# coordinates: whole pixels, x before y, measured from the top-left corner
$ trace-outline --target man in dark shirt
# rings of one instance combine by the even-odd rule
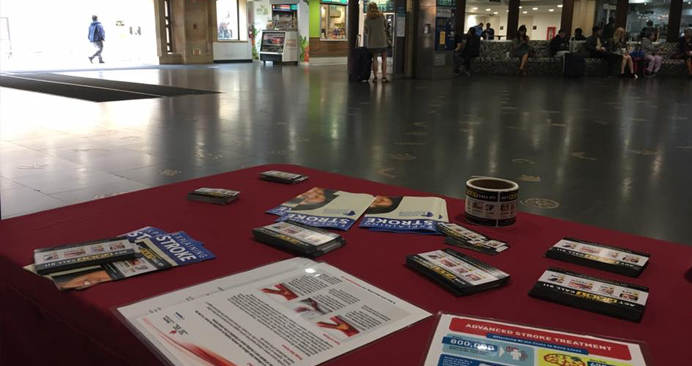
[[[581,28],[577,28],[576,30],[575,28],[575,33],[574,40],[579,41],[585,41],[587,38],[583,35],[583,31]]]
[[[680,38],[679,43],[679,50],[680,56],[686,63],[689,73],[689,77],[692,78],[692,28],[686,28],[684,31],[684,36]]]
[[[598,58],[608,60],[608,76],[613,75],[614,71],[618,71],[617,69],[621,62],[621,56],[613,54],[606,49],[606,43],[603,37],[603,28],[596,26],[593,29],[593,35],[587,38],[584,44],[585,49],[591,58]]]
[[[569,53],[569,42],[566,36],[566,32],[562,29],[560,29],[555,37],[551,40],[550,45],[550,50],[551,56],[556,57],[556,56],[561,57],[566,53]]]
[[[457,45],[454,51],[454,74],[459,74],[459,70],[462,65],[464,66],[464,74],[470,75],[471,65],[472,59],[478,57],[480,52],[480,37],[476,35],[476,27],[470,27],[466,36],[461,36],[456,41]]]
[[[603,36],[604,39],[607,40],[613,37],[614,32],[616,28],[615,23],[615,18],[610,16],[608,24],[604,27]]]
[[[486,28],[483,32],[482,35],[482,39],[487,40],[494,40],[495,32],[496,31],[492,28],[490,23],[488,23],[486,24]]]

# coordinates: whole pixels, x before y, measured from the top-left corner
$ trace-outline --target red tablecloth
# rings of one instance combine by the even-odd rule
[[[315,186],[375,194],[400,195],[426,195],[421,192],[289,165],[271,165],[246,169],[0,221],[0,365],[155,365],[161,362],[112,314],[112,308],[179,288],[289,258],[288,254],[252,240],[251,229],[270,223],[276,218],[263,212]],[[476,228],[481,232],[511,243],[511,249],[495,257],[467,252],[511,274],[511,282],[505,287],[466,297],[457,298],[404,266],[405,255],[448,247],[439,236],[371,232],[355,226],[343,234],[349,245],[320,259],[431,312],[448,311],[561,329],[638,340],[648,343],[653,363],[657,365],[690,365],[689,352],[692,324],[692,285],[685,276],[692,264],[692,247],[684,246],[529,214],[522,213],[513,227],[500,229]],[[32,249],[117,235],[148,225],[171,231],[185,231],[216,254],[215,260],[101,285],[82,291],[61,292],[49,281],[23,270],[22,266],[32,262]],[[584,273],[648,286],[652,289],[642,323],[634,323],[530,298],[527,293],[543,271],[551,265]],[[640,278],[635,279],[543,258],[544,251],[565,235],[621,246],[651,253],[651,262]],[[429,319],[333,361],[333,365],[370,365],[386,354],[386,365],[417,365],[426,352],[434,326],[433,318]],[[242,192],[237,202],[222,206],[186,201],[186,193],[202,186],[236,189]],[[295,185],[285,185],[258,180],[258,173],[270,169],[284,170],[311,175],[309,180]],[[451,221],[460,222],[464,206],[462,200],[446,197]]]

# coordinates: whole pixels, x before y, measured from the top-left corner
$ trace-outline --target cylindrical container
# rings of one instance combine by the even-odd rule
[[[465,218],[468,222],[479,225],[499,227],[509,226],[515,223],[519,188],[518,184],[512,181],[498,178],[487,177],[469,179],[466,184]]]

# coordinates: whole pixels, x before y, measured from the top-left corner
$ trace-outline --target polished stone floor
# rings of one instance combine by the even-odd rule
[[[387,85],[349,84],[343,66],[301,67],[263,67],[257,63],[193,67],[71,72],[80,76],[222,91],[216,95],[201,95],[105,103],[97,103],[0,88],[0,171],[2,214],[4,218],[260,164],[287,162],[441,194],[463,197],[465,180],[474,175],[491,175],[515,180],[521,184],[521,210],[692,245],[692,195],[692,83],[686,79],[635,80],[590,78],[566,81],[559,78],[473,77],[444,81],[399,80]]]

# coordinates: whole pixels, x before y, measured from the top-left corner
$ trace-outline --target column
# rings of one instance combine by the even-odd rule
[[[347,27],[348,31],[348,45],[349,49],[348,56],[348,66],[350,71],[350,63],[351,55],[354,49],[358,46],[357,42],[359,27],[359,2],[356,0],[350,0],[348,3],[348,23]]]
[[[574,0],[563,0],[563,4],[561,20],[561,29],[565,30],[567,38],[571,37],[574,8]]]
[[[520,0],[509,0],[509,9],[507,27],[507,40],[512,40],[517,36],[517,32],[519,24],[519,12]]]
[[[465,16],[466,0],[456,0],[455,21],[455,28],[457,37],[461,36],[466,33],[465,20]]]
[[[622,27],[626,29],[627,16],[629,9],[629,0],[618,0],[617,5],[615,18],[616,22],[616,27]]]
[[[668,27],[667,42],[679,42],[679,36],[681,23],[683,4],[683,0],[671,0],[671,5],[669,15],[669,22]]]

